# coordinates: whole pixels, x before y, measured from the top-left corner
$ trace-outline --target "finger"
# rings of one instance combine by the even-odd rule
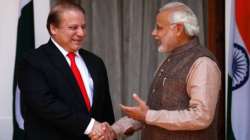
[[[106,138],[103,136],[95,136],[91,137],[91,140],[104,140]]]
[[[111,127],[110,126],[107,122],[103,122],[102,125],[102,129],[104,133],[108,133],[109,132]]]
[[[105,122],[101,123],[106,126],[106,131],[105,136],[106,140],[111,140],[115,139],[116,135],[114,131],[110,125],[108,124],[110,123]]]
[[[121,111],[125,113],[127,112],[127,107],[129,106],[125,106],[121,104],[120,103]]]
[[[135,108],[136,107],[131,107],[120,105],[121,107],[122,112],[127,113],[125,114],[132,112],[134,112]]]
[[[132,96],[135,101],[140,105],[144,105],[145,103],[137,94],[133,94],[133,96]]]
[[[100,123],[99,125],[98,123],[98,126],[96,130],[96,133],[99,135],[103,135],[104,134],[106,130],[106,126],[104,124]]]
[[[102,123],[101,126],[102,132],[105,132],[107,128],[106,129],[106,125]]]
[[[97,136],[96,132],[92,132],[88,135],[91,137]]]
[[[113,133],[115,133],[111,126],[108,124],[110,123],[104,122],[104,125],[106,125],[107,129],[106,133],[107,131],[107,136],[108,140],[113,140],[115,138],[115,134]]]
[[[106,131],[110,131],[112,129],[110,125],[108,124],[110,123],[104,122],[105,128],[106,126]]]
[[[99,137],[103,135],[104,133],[104,131],[102,130],[95,130],[95,135],[93,136],[98,136]]]
[[[107,128],[109,128],[110,124],[109,126],[109,123],[105,122],[101,123]]]
[[[95,134],[97,135],[92,135],[91,138],[91,140],[101,140],[105,138],[106,137],[100,134]]]
[[[129,110],[133,110],[137,107],[127,106],[120,104],[121,109]]]
[[[122,108],[129,107],[121,104],[120,104],[118,105]]]
[[[124,109],[124,111],[122,108],[122,112],[126,114],[130,119],[133,115],[134,114],[133,111]]]
[[[99,135],[95,132],[93,132],[89,134],[89,136],[91,139],[92,140],[98,140],[102,139],[102,135]]]
[[[105,138],[106,137],[102,136],[97,140],[104,140]]]
[[[98,136],[95,135],[90,137],[91,139],[92,140],[98,140]]]
[[[131,107],[127,108],[122,108],[122,112],[133,113],[133,112],[137,112],[138,108],[136,107]]]

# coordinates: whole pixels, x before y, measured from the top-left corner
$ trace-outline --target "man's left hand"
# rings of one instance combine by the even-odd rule
[[[129,117],[139,121],[145,122],[145,120],[146,114],[149,109],[150,108],[146,105],[145,101],[143,101],[140,97],[135,94],[133,94],[133,99],[137,102],[138,106],[133,107],[122,105],[120,105],[123,112]]]

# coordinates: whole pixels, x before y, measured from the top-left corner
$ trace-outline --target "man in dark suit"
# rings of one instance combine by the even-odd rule
[[[105,124],[99,122],[107,122],[112,125],[114,117],[109,89],[107,74],[105,66],[102,60],[94,54],[80,48],[82,43],[86,37],[86,32],[85,11],[78,5],[67,2],[62,2],[54,5],[49,14],[47,22],[47,27],[51,37],[49,42],[32,51],[25,57],[19,65],[18,76],[18,81],[23,99],[24,107],[24,114],[25,138],[28,140],[87,140],[92,133],[99,134],[105,132]]]

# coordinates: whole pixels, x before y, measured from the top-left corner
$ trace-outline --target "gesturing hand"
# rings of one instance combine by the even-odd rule
[[[143,121],[143,122],[145,121],[145,117],[147,112],[149,109],[150,108],[146,105],[145,101],[143,101],[140,97],[135,94],[133,94],[133,99],[137,102],[138,106],[130,107],[131,106],[120,105],[123,112],[129,117],[135,119],[139,121]]]

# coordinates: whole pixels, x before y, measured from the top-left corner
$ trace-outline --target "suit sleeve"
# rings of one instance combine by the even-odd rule
[[[105,108],[106,106],[105,110],[105,114],[107,115],[103,116],[106,118],[104,118],[106,122],[107,121],[109,124],[113,124],[114,122],[114,115],[112,103],[110,94],[109,85],[108,77],[107,73],[106,68],[103,62],[102,61],[103,69],[104,69],[103,74],[104,78],[103,82],[105,94]]]
[[[29,61],[25,60],[18,66],[18,82],[21,92],[26,107],[27,105],[28,112],[31,112],[40,119],[45,121],[56,127],[72,134],[73,135],[82,136],[85,129],[90,121],[90,117],[82,112],[77,113],[72,111],[71,108],[59,99],[53,94],[53,90],[49,87],[44,74],[39,68]]]

